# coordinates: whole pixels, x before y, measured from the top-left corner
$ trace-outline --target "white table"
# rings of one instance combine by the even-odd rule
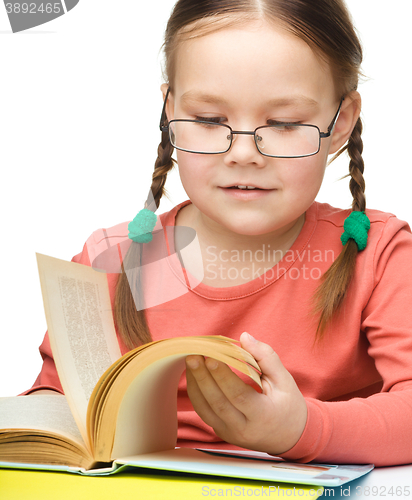
[[[412,500],[412,464],[393,467],[382,467],[376,468],[366,475],[339,488],[325,488],[324,494],[319,498],[347,498],[363,500],[372,500],[376,499],[395,500],[401,499]]]

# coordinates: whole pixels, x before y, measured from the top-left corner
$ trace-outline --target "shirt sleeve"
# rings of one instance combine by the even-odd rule
[[[328,402],[307,398],[308,418],[303,434],[294,447],[281,455],[285,459],[303,462],[313,461],[336,463],[374,463],[377,467],[412,463],[412,310],[412,237],[408,225],[393,217],[385,225],[373,256],[372,292],[363,310],[361,321],[361,335],[366,335],[369,344],[368,350],[382,379],[382,391],[365,398],[354,398],[347,401]]]
[[[53,390],[58,392],[64,394],[57,372],[52,353],[49,340],[47,331],[39,349],[43,362],[42,369],[32,387],[19,395],[28,395],[38,390],[45,389]]]

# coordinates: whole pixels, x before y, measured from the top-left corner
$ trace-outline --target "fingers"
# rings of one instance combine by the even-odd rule
[[[250,334],[244,332],[240,337],[241,344],[243,348],[252,354],[258,363],[262,371],[261,381],[262,380],[263,393],[268,396],[271,400],[284,407],[288,413],[287,421],[289,422],[289,432],[292,436],[291,441],[296,437],[299,438],[306,424],[307,416],[307,409],[306,402],[293,377],[287,369],[282,364],[279,357],[270,346],[253,338]],[[287,435],[287,431],[283,434]]]
[[[262,383],[266,382],[266,387],[268,383],[273,388],[280,385],[280,386],[289,381],[290,375],[280,360],[279,356],[275,352],[270,346],[257,340],[246,332],[245,332],[240,335],[241,346],[251,354],[257,361],[262,372]]]
[[[208,403],[199,387],[190,367],[187,362],[186,376],[187,384],[187,391],[194,409],[202,419],[207,424],[214,428],[220,424],[219,419]],[[191,356],[192,360],[192,367],[198,367],[199,363],[203,361],[203,358],[199,356]],[[201,358],[198,360],[195,358]]]
[[[244,423],[247,416],[254,413],[254,398],[258,394],[253,388],[246,384],[226,365],[211,358],[205,359],[198,357],[191,356],[187,358],[188,370],[195,380],[197,385],[209,407],[221,420],[225,421],[227,425],[239,425]]]
[[[256,358],[262,370],[263,393],[256,392],[250,385],[245,383],[225,364],[210,358],[205,359],[201,356],[187,356],[186,361],[187,368],[186,372],[188,393],[195,410],[204,421],[213,428],[216,434],[226,441],[242,447],[264,451],[274,454],[281,453],[291,448],[299,439],[306,424],[307,414],[306,402],[288,371],[284,368],[277,355],[270,346],[255,340],[244,333],[241,337],[242,346]]]

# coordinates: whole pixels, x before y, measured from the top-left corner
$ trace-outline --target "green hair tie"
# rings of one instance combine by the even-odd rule
[[[139,212],[133,220],[129,223],[128,228],[129,232],[128,237],[132,240],[138,243],[147,243],[151,241],[153,237],[152,232],[156,224],[157,218],[155,213],[148,209],[144,208]]]
[[[368,235],[368,231],[370,228],[370,221],[364,211],[354,211],[344,220],[344,232],[341,236],[341,240],[343,245],[347,243],[350,238],[355,240],[357,244],[359,252],[360,251],[364,250],[366,247]]]

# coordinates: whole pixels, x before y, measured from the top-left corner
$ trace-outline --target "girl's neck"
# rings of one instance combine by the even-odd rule
[[[218,226],[204,216],[192,203],[182,208],[177,214],[175,225],[190,227],[195,229],[201,249],[205,275],[202,283],[215,287],[224,287],[240,285],[249,281],[247,277],[252,275],[244,270],[250,268],[261,269],[260,275],[267,271],[280,261],[296,240],[305,222],[305,213],[296,220],[281,230],[269,234],[249,236],[230,232]],[[179,242],[175,241],[176,248],[179,249]]]

